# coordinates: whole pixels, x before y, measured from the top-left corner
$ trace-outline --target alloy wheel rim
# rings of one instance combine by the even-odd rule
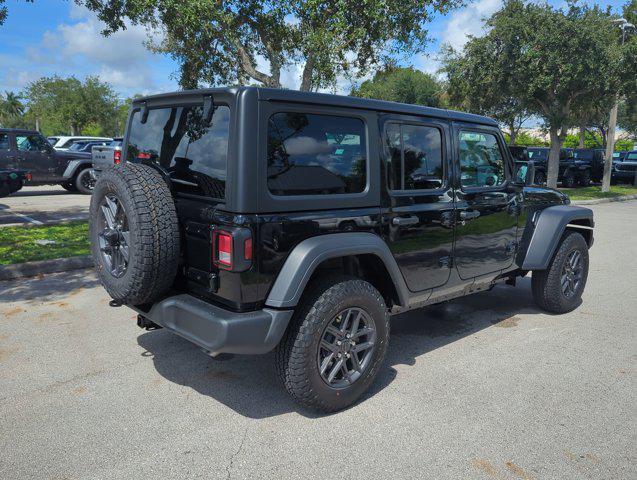
[[[85,173],[81,178],[81,182],[83,186],[89,190],[93,190],[96,182],[93,178],[90,173]]]
[[[329,387],[337,389],[348,387],[358,380],[370,365],[375,347],[377,335],[374,324],[369,314],[361,308],[351,307],[342,311],[334,317],[326,327],[323,333],[319,344],[317,357],[318,369],[322,379]]]
[[[112,194],[107,194],[101,202],[98,214],[99,220],[100,230],[98,234],[98,243],[102,257],[104,266],[113,277],[120,278],[125,274],[128,266],[130,255],[130,233],[128,219],[124,207],[116,196]]]
[[[583,276],[583,268],[582,255],[579,250],[573,250],[567,257],[563,267],[560,280],[561,284],[562,292],[566,298],[570,298],[574,296],[581,284]]]

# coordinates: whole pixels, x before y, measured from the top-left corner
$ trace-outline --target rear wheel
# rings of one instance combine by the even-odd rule
[[[576,185],[576,179],[572,171],[568,171],[564,174],[562,182],[563,187],[568,188],[574,188]]]
[[[91,168],[86,168],[78,172],[75,181],[75,186],[77,190],[81,193],[90,195],[93,191],[96,183],[95,179],[91,173]]]
[[[544,185],[546,181],[546,177],[544,172],[542,171],[536,171],[535,173],[534,180],[534,184],[539,185]]]
[[[590,171],[586,170],[580,174],[579,180],[579,184],[584,187],[589,185],[591,181],[591,176]]]
[[[353,277],[325,277],[313,285],[304,297],[290,326],[276,353],[277,370],[289,394],[300,404],[313,410],[324,412],[338,411],[354,403],[369,387],[378,373],[386,353],[389,337],[389,317],[383,298],[379,292],[369,283]]]
[[[541,308],[553,313],[564,313],[574,310],[581,302],[581,296],[584,290],[587,278],[589,265],[589,257],[588,246],[583,236],[577,232],[567,231],[564,236],[549,266],[546,270],[533,271],[532,278],[532,290],[535,301]]]

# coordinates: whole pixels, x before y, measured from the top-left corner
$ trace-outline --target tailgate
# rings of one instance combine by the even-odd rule
[[[121,151],[121,147],[97,146],[92,147],[92,159],[93,167],[98,170],[102,170],[114,165],[114,153],[116,149]]]

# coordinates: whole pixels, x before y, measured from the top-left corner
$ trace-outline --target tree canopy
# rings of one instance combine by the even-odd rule
[[[80,134],[87,128],[91,128],[94,133],[107,134],[113,134],[121,132],[117,111],[121,103],[110,85],[101,81],[95,77],[87,77],[83,82],[72,76],[66,79],[55,76],[41,78],[27,85],[23,96],[28,99],[28,108],[27,117],[35,123],[39,123],[41,130],[47,134],[58,134],[64,132],[69,132],[73,135]]]
[[[426,44],[427,23],[435,13],[444,13],[461,4],[463,0],[231,0],[221,2],[214,0],[132,0],[115,2],[107,0],[76,0],[95,12],[106,25],[105,35],[126,28],[127,22],[144,26],[162,35],[151,35],[152,49],[171,55],[180,65],[180,85],[185,88],[194,88],[201,84],[234,84],[255,81],[265,86],[280,87],[282,71],[286,66],[299,66],[300,89],[307,91],[334,85],[338,76],[364,74],[387,58],[421,52]]]
[[[511,103],[516,111],[527,111],[542,118],[550,134],[551,144],[548,173],[548,184],[556,186],[560,149],[569,128],[577,124],[578,114],[590,108],[592,104],[605,104],[609,106],[622,84],[621,71],[624,54],[617,44],[617,32],[608,13],[596,7],[583,6],[569,1],[565,10],[545,4],[527,3],[521,0],[507,0],[502,8],[486,21],[488,31],[484,37],[470,39],[462,52],[447,54],[445,68],[449,75],[453,98],[463,100],[469,109],[486,110],[493,107],[496,113]]]
[[[371,80],[364,81],[361,86],[352,90],[350,95],[360,97],[377,99],[405,103],[436,107],[443,107],[444,86],[437,80],[433,76],[412,68],[399,68],[391,66],[377,72]]]

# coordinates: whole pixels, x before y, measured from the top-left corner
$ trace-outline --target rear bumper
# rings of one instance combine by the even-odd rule
[[[280,341],[294,311],[267,309],[242,313],[231,312],[186,294],[181,294],[164,299],[154,304],[148,312],[133,306],[133,310],[157,324],[170,330],[204,349],[211,354],[225,353],[246,354],[261,354],[272,350]]]

